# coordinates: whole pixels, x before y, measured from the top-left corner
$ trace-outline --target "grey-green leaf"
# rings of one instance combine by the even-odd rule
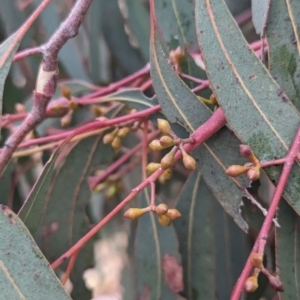
[[[284,288],[284,292],[280,295],[280,299],[285,300],[300,299],[300,288],[299,284],[300,272],[300,255],[299,257],[300,249],[300,217],[294,212],[292,208],[287,205],[283,200],[279,206],[278,217],[278,221],[281,227],[276,229],[276,264],[279,270],[280,280],[282,281]]]
[[[176,278],[180,280],[170,281],[170,278],[174,279],[168,272],[181,273],[181,259],[178,250],[178,242],[173,225],[166,227],[164,227],[158,223],[157,216],[153,213],[148,213],[139,218],[135,244],[136,285],[139,298],[140,300],[143,295],[146,299],[157,300],[163,299],[166,300],[176,300],[176,292],[179,292],[182,288],[182,283],[180,279],[180,275]],[[144,189],[141,202],[141,208],[150,205],[150,201],[148,191]]]
[[[291,3],[294,1],[288,1],[272,0],[271,3],[268,24],[267,23],[266,37],[268,41],[269,52],[268,55],[269,69],[271,74],[281,88],[287,95],[298,110],[300,110],[300,60],[299,62],[300,48],[299,41],[300,23],[299,18],[294,15],[295,14],[300,15],[299,6]]]
[[[206,66],[207,73],[213,90],[228,121],[239,138],[246,144],[250,145],[260,160],[269,160],[285,156],[293,139],[300,122],[300,117],[298,112],[281,89],[272,78],[264,66],[249,47],[238,27],[226,7],[224,1],[216,0],[196,0],[196,23],[198,38]],[[300,215],[300,202],[298,196],[300,192],[299,180],[300,176],[299,162],[293,168],[290,178],[284,192],[284,196],[293,207]],[[271,168],[266,171],[271,179],[276,181],[279,176],[280,168]]]
[[[269,11],[270,5],[271,0],[252,0],[252,7],[251,5],[252,11],[252,20],[257,34],[263,37],[265,30],[268,18]]]
[[[1,237],[0,250],[0,286],[2,299],[29,299],[33,300],[46,299],[57,299],[64,300],[71,299],[64,289],[47,261],[35,243],[29,232],[20,219],[11,211],[6,207],[1,204],[0,215],[0,233]]]

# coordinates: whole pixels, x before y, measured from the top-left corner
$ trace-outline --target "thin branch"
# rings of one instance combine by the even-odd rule
[[[60,257],[51,265],[53,269],[57,268],[58,266],[73,255],[73,253],[79,250],[106,224],[118,213],[144,188],[151,184],[151,182],[155,182],[158,178],[165,170],[159,169],[150,176],[131,191],[131,193],[119,204],[105,217],[93,228],[84,236],[72,247],[64,254]],[[194,132],[193,137],[196,143],[183,145],[186,152],[189,152],[193,150],[198,147],[206,140],[221,129],[227,122],[224,114],[222,110],[218,108],[209,119]],[[177,151],[176,155],[174,160],[177,161],[182,158],[181,151]]]
[[[258,236],[251,252],[251,254],[255,252],[263,253],[265,244],[276,212],[290,173],[293,165],[298,155],[300,147],[300,126],[295,137],[292,145],[287,155],[286,156],[285,161],[281,175],[267,214]],[[253,266],[251,265],[250,261],[249,257],[239,278],[238,279],[230,299],[233,300],[239,300],[242,292],[244,284]]]
[[[58,71],[57,60],[58,53],[65,43],[71,38],[77,35],[81,23],[92,1],[93,0],[78,0],[75,4],[69,15],[50,39],[45,45],[41,47],[43,54],[43,61],[40,68],[37,80],[36,89],[34,92],[33,108],[19,128],[10,136],[0,154],[0,176],[2,174],[13,153],[28,133],[44,120],[48,103],[55,92],[57,84],[56,82],[56,78]],[[36,11],[40,10],[41,5],[29,19],[32,20],[33,16],[37,17]],[[42,3],[44,6],[49,0]],[[25,24],[27,27],[28,21]]]
[[[27,57],[30,56],[37,54],[42,54],[42,50],[40,46],[32,48],[29,49],[26,49],[17,53],[14,57],[13,60],[13,62],[15,62],[22,59]]]

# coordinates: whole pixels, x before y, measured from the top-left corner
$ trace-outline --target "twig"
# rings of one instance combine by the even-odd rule
[[[92,1],[93,0],[78,0],[75,4],[69,15],[64,22],[63,22],[55,33],[45,45],[41,47],[43,55],[43,61],[40,67],[39,74],[37,80],[36,89],[34,92],[33,108],[22,124],[12,135],[7,141],[0,155],[0,175],[2,175],[4,169],[17,147],[28,133],[36,126],[44,120],[47,106],[56,89],[56,78],[58,71],[57,60],[58,62],[58,54],[60,50],[67,41],[77,35],[81,23]]]
[[[74,252],[70,259],[67,269],[61,281],[62,285],[66,285],[65,284],[67,281],[69,277],[74,265],[79,252],[79,250],[76,252]]]
[[[146,137],[148,137],[148,120],[145,120],[143,124],[143,130],[142,147],[142,177],[144,181],[147,177],[146,168],[147,164],[148,146],[148,140],[150,140]]]
[[[282,172],[280,176],[279,181],[272,200],[266,217],[260,231],[252,250],[250,255],[255,252],[263,253],[265,244],[272,224],[272,221],[275,215],[277,209],[290,173],[295,160],[297,159],[300,147],[300,126],[295,137],[292,145],[286,157]],[[233,300],[238,300],[242,292],[244,284],[252,268],[249,257],[240,276],[238,279],[230,299]]]
[[[98,176],[90,176],[88,179],[88,183],[91,190],[94,190],[96,186],[105,180],[108,176],[112,174],[121,166],[134,155],[137,151],[143,147],[144,141],[137,145],[117,160],[112,164],[102,173]],[[160,131],[156,131],[146,136],[147,138],[147,142],[150,141],[156,136],[160,133]]]
[[[74,252],[78,251],[88,241],[106,224],[119,212],[143,189],[153,182],[155,182],[157,179],[165,170],[159,169],[150,176],[131,191],[131,193],[119,204],[105,217],[93,228],[84,236],[72,247],[65,253],[60,257],[51,265],[53,269],[57,268],[61,263],[68,259],[72,256]],[[203,143],[207,139],[221,129],[227,122],[224,114],[222,110],[218,108],[209,119],[194,132],[193,137],[196,143],[190,144],[186,144],[184,147],[186,152],[189,152],[193,150]],[[181,151],[177,151],[176,155],[174,160],[177,161],[182,158]]]
[[[26,57],[31,56],[37,54],[42,54],[42,50],[40,46],[32,48],[29,49],[26,49],[17,53],[14,57],[13,60],[13,62],[15,62]]]

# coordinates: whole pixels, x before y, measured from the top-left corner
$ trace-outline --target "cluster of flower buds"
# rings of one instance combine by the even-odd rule
[[[245,280],[244,288],[246,292],[255,292],[258,287],[258,277],[260,273],[261,272],[265,274],[268,278],[270,284],[272,288],[276,291],[281,292],[283,291],[283,287],[282,283],[279,279],[279,278],[270,274],[268,270],[264,268],[263,263],[263,254],[259,253],[251,253],[250,258],[250,262],[254,268],[254,271],[252,275]]]
[[[131,129],[132,128],[126,127],[122,127],[120,128],[116,128],[111,132],[104,135],[103,140],[104,144],[111,144],[111,145],[117,152],[122,146],[122,138],[124,138],[130,133]]]
[[[169,58],[170,62],[175,68],[176,71],[180,73],[181,71],[181,65],[183,61],[184,56],[185,54],[183,49],[179,46],[174,50],[171,50],[169,54]]]
[[[125,217],[131,220],[135,220],[144,214],[148,212],[153,212],[157,215],[158,219],[158,220],[162,226],[168,226],[170,225],[172,220],[176,220],[177,218],[181,217],[181,214],[177,209],[173,208],[168,208],[167,204],[162,203],[156,206],[149,206],[145,208],[130,208],[124,213],[124,217]]]
[[[149,145],[150,149],[154,151],[160,151],[166,148],[173,147],[166,155],[162,158],[158,168],[160,167],[167,170],[171,168],[174,162],[175,155],[178,150],[180,150],[182,154],[183,159],[183,163],[186,168],[190,170],[195,170],[196,164],[195,159],[191,156],[187,154],[183,147],[184,141],[177,137],[171,128],[169,122],[163,119],[158,119],[158,127],[160,131],[167,135],[162,136],[159,140],[157,139],[152,141]]]
[[[243,165],[244,166],[238,165],[233,165],[229,167],[226,171],[226,174],[232,177],[236,177],[241,175],[242,174],[247,173],[247,177],[252,181],[258,180],[260,176],[260,170],[261,166],[259,161],[255,155],[249,145],[240,145],[240,154],[244,157],[245,157],[251,161]]]

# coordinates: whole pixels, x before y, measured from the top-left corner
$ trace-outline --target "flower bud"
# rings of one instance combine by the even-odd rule
[[[186,153],[186,152],[182,147],[181,151],[183,156],[183,163],[186,169],[191,170],[195,170],[196,166],[196,162],[194,158]]]
[[[130,220],[134,220],[138,218],[150,210],[146,209],[134,208],[130,208],[124,213],[124,217],[130,219]]]
[[[173,176],[172,175],[173,172],[171,168],[169,168],[160,176],[159,177],[159,181],[162,185],[163,184],[169,179]]]
[[[23,104],[19,103],[16,103],[15,106],[15,111],[20,114],[21,113],[26,113],[26,108]]]
[[[72,120],[72,111],[70,111],[60,119],[60,123],[62,127],[66,127],[69,126]]]
[[[163,119],[158,119],[157,121],[159,130],[166,134],[168,134],[172,131],[171,128],[171,127],[168,121]]]
[[[256,290],[258,287],[258,281],[256,276],[251,276],[249,277],[248,277],[244,285],[244,288],[246,292],[250,293],[256,291]]]
[[[93,190],[94,192],[98,192],[98,193],[102,191],[106,188],[107,185],[104,181],[103,183],[97,184],[95,188]]]
[[[71,92],[70,88],[64,85],[61,85],[60,89],[61,95],[65,97],[66,99],[71,100]]]
[[[76,110],[78,107],[78,103],[72,100],[69,102],[69,108],[72,110]]]
[[[122,138],[126,137],[129,133],[130,132],[130,128],[128,127],[122,127],[124,128],[120,128],[117,135],[118,137]]]
[[[164,147],[162,147],[159,140],[153,140],[149,145],[150,149],[154,151],[160,151],[164,149]]]
[[[152,163],[154,162],[150,163],[146,166],[146,172],[148,176],[152,174],[160,168],[162,166],[158,163]]]
[[[244,166],[238,165],[231,165],[225,172],[228,176],[235,177],[239,176],[247,171],[247,170]]]
[[[114,139],[118,132],[118,131],[117,127],[115,130],[109,133],[104,135],[103,139],[103,143],[106,144],[108,144],[112,143]]]
[[[169,226],[171,222],[171,219],[165,215],[161,215],[157,217],[159,218],[158,219],[161,225],[164,226]]]
[[[172,220],[174,220],[181,217],[181,213],[176,209],[168,209],[167,214],[166,212],[166,216],[167,216]]]
[[[174,157],[177,150],[177,147],[174,147],[171,151],[164,156],[161,161],[161,165],[162,169],[167,169],[171,167],[174,162]]]
[[[240,145],[240,153],[242,156],[247,158],[253,162],[253,164],[258,165],[259,163],[259,161],[254,154],[253,151],[249,145],[242,145],[244,144]]]
[[[184,51],[179,45],[175,50],[171,50],[169,54],[169,58],[171,62],[177,66],[178,69],[182,63],[184,56]]]
[[[259,253],[251,253],[250,257],[250,261],[253,267],[260,268],[262,267],[263,258],[263,254]]]
[[[260,169],[257,165],[256,167],[251,167],[247,172],[247,176],[251,181],[255,181],[259,179],[260,175]]]
[[[117,151],[118,150],[122,147],[122,142],[121,138],[117,137],[115,137],[112,142],[111,145],[113,148],[113,149]]]
[[[103,113],[101,107],[97,105],[95,105],[92,107],[92,111],[94,115],[98,117],[102,115]]]
[[[167,136],[162,136],[159,141],[161,146],[165,148],[170,147],[174,145],[174,141],[171,137]]]
[[[168,206],[166,204],[162,203],[160,204],[159,205],[155,207],[155,211],[157,215],[162,216],[160,215],[165,215],[168,211]]]
[[[210,96],[211,105],[217,105],[217,99],[214,93],[213,92]]]
[[[281,281],[280,282],[279,278],[272,276],[268,276],[269,281],[271,286],[275,291],[282,292],[284,291],[283,285]]]
[[[111,183],[111,185],[110,183],[105,193],[105,195],[107,198],[111,198],[115,196],[117,194],[118,190],[118,188],[116,184],[115,183]]]
[[[51,114],[60,115],[66,114],[69,110],[68,108],[63,106],[59,104],[55,104],[52,106],[50,106],[50,110],[49,108]]]

